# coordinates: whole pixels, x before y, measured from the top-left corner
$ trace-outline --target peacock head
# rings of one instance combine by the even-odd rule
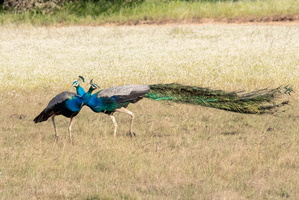
[[[80,81],[85,82],[84,78],[81,76],[79,76],[77,80],[72,83],[72,86],[77,88],[80,84]]]
[[[80,85],[79,81],[74,81],[72,84],[73,87],[78,87]]]
[[[96,84],[94,82],[93,84],[93,79],[91,79],[90,83],[92,91],[93,90],[94,90],[100,87]]]

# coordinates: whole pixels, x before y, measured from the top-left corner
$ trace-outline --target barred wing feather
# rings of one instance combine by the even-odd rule
[[[120,86],[108,88],[98,92],[97,97],[104,97],[121,96],[141,96],[149,92],[150,88],[148,85],[123,85],[125,86]]]

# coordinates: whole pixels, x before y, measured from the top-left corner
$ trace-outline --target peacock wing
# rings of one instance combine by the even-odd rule
[[[56,106],[56,105],[60,105],[64,103],[65,101],[70,100],[75,98],[79,98],[80,96],[74,93],[65,91],[66,92],[62,92],[57,95],[51,100],[50,101],[47,107],[48,108],[52,108]]]
[[[34,120],[35,123],[45,121],[50,117],[55,114],[57,115],[60,114],[64,114],[61,112],[65,112],[69,109],[66,106],[66,101],[71,100],[77,98],[81,97],[80,96],[74,93],[65,91],[66,92],[62,92],[57,95],[52,99],[50,101],[47,106]]]
[[[150,91],[150,87],[147,85],[123,85],[125,86],[120,86],[108,88],[98,92],[97,97],[103,97],[122,96],[128,96],[128,98],[131,98],[135,96],[142,96],[149,92]]]

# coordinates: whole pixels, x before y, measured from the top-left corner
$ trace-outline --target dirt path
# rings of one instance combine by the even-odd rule
[[[120,25],[150,25],[155,24],[153,25],[162,24],[160,25],[167,24],[193,24],[214,23],[234,23],[238,24],[251,23],[273,23],[277,24],[281,23],[285,24],[286,23],[299,23],[299,15],[278,15],[280,16],[259,17],[248,16],[248,17],[225,18],[194,18],[192,19],[174,20],[165,19],[167,20],[146,20],[130,21]]]

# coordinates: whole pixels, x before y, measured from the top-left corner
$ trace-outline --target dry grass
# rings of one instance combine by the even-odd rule
[[[208,108],[144,100],[129,107],[136,115],[135,131],[139,137],[132,139],[125,135],[128,129],[129,117],[120,114],[116,116],[119,121],[119,137],[113,138],[113,127],[109,117],[91,112],[88,108],[84,108],[77,118],[73,127],[75,138],[75,146],[68,144],[67,127],[68,120],[62,117],[57,118],[58,130],[62,138],[58,144],[53,143],[53,130],[51,121],[34,125],[32,120],[44,107],[54,95],[64,90],[74,90],[69,86],[75,77],[82,75],[104,87],[123,84],[140,84],[177,82],[227,90],[254,90],[260,88],[291,84],[298,90],[299,66],[298,48],[299,40],[299,25],[258,25],[147,26],[141,27],[34,27],[0,26],[0,65],[1,91],[0,168],[0,199],[259,199],[299,199],[298,165],[299,139],[297,124],[299,103],[297,93],[292,96],[290,105],[273,115],[247,115],[228,112]]]
[[[68,80],[80,74],[84,75],[87,79],[94,78],[97,83],[104,87],[114,85],[136,83],[160,83],[179,82],[229,90],[249,90],[271,86],[277,86],[288,83],[296,85],[299,73],[298,64],[298,26],[294,25],[284,26],[216,25],[188,26],[178,26],[110,27],[25,27],[12,25],[1,27],[1,83],[2,89],[25,88],[45,87],[70,89]]]

